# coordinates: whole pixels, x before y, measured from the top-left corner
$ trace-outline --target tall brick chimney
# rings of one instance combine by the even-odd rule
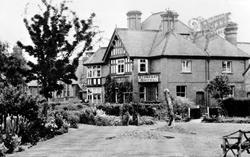
[[[133,11],[129,11],[127,14],[127,24],[129,29],[134,30],[141,30],[141,14],[142,14],[141,12],[136,10],[131,10]]]
[[[178,16],[179,16],[176,12],[169,10],[167,10],[167,11],[162,14],[161,13],[162,21],[162,29],[163,33],[169,32],[170,31],[174,29],[175,27],[175,25],[178,20]]]
[[[225,37],[225,39],[234,45],[237,45],[237,32],[238,28],[237,23],[231,22],[229,22],[224,31]]]

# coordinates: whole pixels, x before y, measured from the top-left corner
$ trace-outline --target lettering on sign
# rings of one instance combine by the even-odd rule
[[[159,76],[157,75],[140,75],[142,76],[138,76],[138,82],[159,82]]]
[[[225,13],[221,14],[211,17],[207,19],[205,19],[201,17],[191,19],[188,23],[189,25],[193,30],[193,31],[198,32],[202,31],[206,32],[207,31],[214,32],[219,35],[223,36],[224,34],[224,29],[230,21],[230,19],[229,17],[231,13]]]

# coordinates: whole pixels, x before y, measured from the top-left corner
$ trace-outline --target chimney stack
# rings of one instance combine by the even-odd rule
[[[129,29],[134,30],[141,30],[141,14],[142,14],[141,12],[136,10],[131,10],[133,11],[129,11],[127,14],[127,24]]]
[[[237,45],[237,32],[238,28],[237,23],[231,22],[229,22],[224,31],[225,37],[225,39],[234,45]]]
[[[179,16],[176,12],[169,10],[167,10],[167,11],[162,14],[161,13],[162,21],[162,29],[163,33],[169,32],[170,31],[174,29],[175,27],[175,25],[178,20],[178,16]]]

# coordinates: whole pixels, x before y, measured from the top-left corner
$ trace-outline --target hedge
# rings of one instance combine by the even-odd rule
[[[240,99],[232,98],[228,98],[222,101],[222,106],[221,104],[222,109],[227,116],[232,117],[245,117],[250,116],[250,99]]]

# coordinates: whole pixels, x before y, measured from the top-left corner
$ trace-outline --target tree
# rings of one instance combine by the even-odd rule
[[[6,58],[5,63],[5,68],[4,73],[7,82],[15,87],[25,84],[26,80],[27,79],[29,75],[28,71],[29,69],[27,65],[27,63],[25,59],[22,55],[22,52],[18,50],[20,49],[20,48],[16,46],[13,48],[13,52]]]
[[[3,83],[5,79],[4,73],[5,71],[5,66],[6,68],[5,64],[7,59],[7,57],[5,53],[7,50],[8,45],[7,44],[0,41],[0,83]]]
[[[29,77],[29,80],[38,80],[38,82],[41,86],[41,90],[40,92],[43,96],[47,98],[51,98],[52,92],[56,91],[61,93],[63,86],[61,82],[68,84],[72,84],[72,79],[77,79],[75,72],[78,65],[78,61],[84,52],[92,49],[92,40],[96,33],[95,28],[92,21],[95,16],[94,12],[87,20],[81,20],[77,17],[76,13],[70,10],[66,5],[66,1],[61,2],[59,7],[54,6],[51,2],[49,3],[45,0],[41,0],[42,4],[44,8],[41,8],[43,13],[34,15],[29,21],[26,17],[24,20],[25,25],[29,33],[31,39],[34,45],[24,45],[19,41],[17,42],[19,46],[27,52],[32,56],[37,59],[37,63],[28,62],[29,67],[31,68],[30,73],[33,73],[32,77]],[[82,44],[83,48],[76,56],[74,56],[76,47]],[[72,62],[69,60],[73,58]]]
[[[219,104],[221,102],[223,98],[227,97],[232,91],[231,92],[231,88],[229,84],[229,79],[227,75],[220,75],[216,76],[213,80],[212,79],[206,87],[206,91],[207,90],[210,95],[211,93],[212,98],[215,98]]]

